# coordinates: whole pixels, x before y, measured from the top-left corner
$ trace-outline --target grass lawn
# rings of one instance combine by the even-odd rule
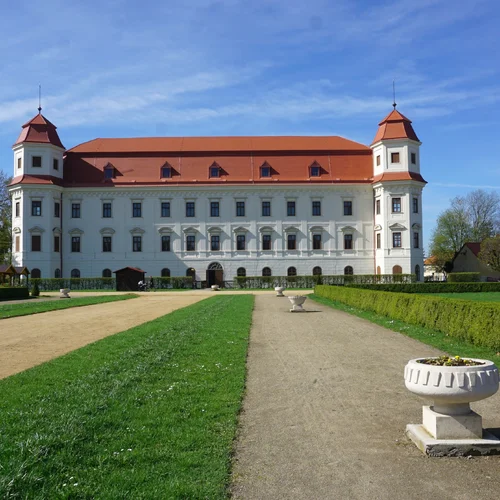
[[[135,294],[126,294],[124,295],[100,296],[65,299],[56,299],[48,301],[36,301],[39,299],[33,299],[29,302],[14,304],[0,305],[0,319],[28,315],[57,310],[92,305],[109,302],[132,299],[139,296]]]
[[[444,293],[422,294],[422,295],[443,297],[455,299],[468,300],[478,301],[485,302],[500,302],[500,292],[479,292],[471,293],[466,292],[464,293]]]
[[[122,333],[112,336],[29,370],[0,381],[0,498],[23,498],[38,499],[71,498],[190,499],[227,497],[232,448],[245,382],[245,363],[254,297],[250,295],[228,295],[213,297]]]
[[[462,357],[469,357],[493,360],[498,366],[500,363],[500,352],[487,348],[470,344],[449,336],[436,330],[413,325],[368,311],[364,310],[322,297],[312,294],[308,296],[313,300],[333,308],[341,310],[372,322],[415,339],[421,342],[439,349],[452,356],[458,355]],[[438,294],[430,294],[434,296]]]

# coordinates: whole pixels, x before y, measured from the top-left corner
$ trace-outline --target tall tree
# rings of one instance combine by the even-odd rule
[[[0,170],[0,263],[10,263],[11,259],[12,239],[11,223],[12,217],[12,207],[11,198],[8,191],[8,185],[12,179]]]
[[[481,250],[478,256],[481,261],[496,271],[500,271],[500,233],[494,237],[485,239],[481,244]]]

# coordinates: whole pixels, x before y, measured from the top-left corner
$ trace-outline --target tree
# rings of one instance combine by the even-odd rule
[[[452,199],[450,208],[441,213],[437,220],[437,224],[431,238],[430,247],[430,254],[435,258],[436,266],[441,270],[446,270],[454,256],[466,242],[479,242],[494,235],[500,226],[500,196],[495,192],[488,193],[482,190],[476,190],[463,197],[459,196]]]
[[[488,238],[482,241],[481,246],[481,250],[478,257],[483,263],[489,266],[496,271],[500,271],[500,234],[498,234],[494,237]]]
[[[11,259],[12,239],[11,229],[12,211],[12,207],[11,198],[8,191],[8,185],[12,179],[0,170],[0,264],[5,263],[10,263]]]

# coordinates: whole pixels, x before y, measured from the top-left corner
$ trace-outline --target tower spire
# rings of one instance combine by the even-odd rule
[[[395,111],[397,105],[395,95],[395,80],[393,80],[393,103],[392,105]]]
[[[41,84],[39,84],[39,102],[38,111],[40,115],[41,113],[42,108],[41,105]]]

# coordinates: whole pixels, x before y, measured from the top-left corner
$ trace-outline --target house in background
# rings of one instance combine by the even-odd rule
[[[465,243],[457,253],[452,261],[452,272],[456,273],[463,272],[480,272],[482,281],[495,281],[500,280],[500,272],[495,271],[485,264],[480,261],[478,257],[481,249],[481,244],[478,242],[468,242],[470,243]]]
[[[435,256],[430,256],[424,260],[424,281],[446,281],[446,274],[438,268],[436,264],[436,260],[437,260]]]

